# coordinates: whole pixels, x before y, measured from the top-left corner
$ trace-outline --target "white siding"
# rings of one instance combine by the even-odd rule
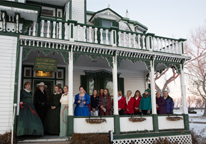
[[[145,78],[146,80],[144,72],[140,71],[139,72],[131,71],[130,72],[122,71],[120,77],[124,78],[124,90],[125,94],[123,95],[126,95],[127,90],[131,90],[132,91],[132,95],[134,94],[136,90],[140,90],[141,93],[143,93],[145,89]]]
[[[79,23],[84,23],[85,17],[84,12],[85,14],[84,0],[73,0],[72,3],[72,20],[75,20]]]
[[[0,80],[1,78],[0,85],[0,89],[1,93],[0,98],[0,134],[2,134],[11,130],[12,120],[13,107],[14,91],[15,78],[16,58],[16,57],[17,37],[5,36],[0,36],[0,62],[1,60],[0,67]]]

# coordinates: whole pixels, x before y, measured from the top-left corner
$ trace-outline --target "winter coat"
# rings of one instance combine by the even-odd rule
[[[166,113],[169,114],[173,114],[174,104],[173,100],[168,94],[168,96],[165,100]]]
[[[122,108],[120,109],[123,110],[125,109],[125,106],[126,102],[125,97],[122,96],[120,100],[118,100],[118,108]]]
[[[112,104],[111,100],[111,96],[108,96],[107,99],[108,99],[106,105],[105,110],[106,108],[106,112],[104,114],[104,112],[100,107],[100,114],[101,116],[106,115],[110,115],[111,108]],[[100,106],[103,105],[102,99],[106,96],[102,96],[101,98],[100,96]]]
[[[142,97],[140,102],[139,109],[144,110],[150,110],[151,111],[152,110],[151,103],[151,95],[149,94],[147,95],[143,94],[143,97]]]
[[[129,101],[128,100],[128,105],[126,102],[125,105],[125,114],[130,113],[128,114],[133,114],[134,112],[134,97],[131,97]],[[127,111],[128,110],[130,111]]]
[[[135,97],[134,99],[134,110],[135,112],[139,112],[139,109],[137,110],[136,111],[135,107],[138,108],[139,108],[140,102],[141,101],[141,97],[138,97],[137,101]]]
[[[158,106],[159,112],[159,114],[166,114],[166,112],[165,101],[163,97],[157,98],[156,96],[156,103],[159,107]]]

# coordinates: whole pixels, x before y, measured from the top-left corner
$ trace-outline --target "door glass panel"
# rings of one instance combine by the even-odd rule
[[[89,80],[89,95],[92,95],[94,88],[94,77],[90,77]]]
[[[113,82],[111,78],[106,78],[105,83],[105,88],[109,90],[110,94],[110,96],[113,96]]]

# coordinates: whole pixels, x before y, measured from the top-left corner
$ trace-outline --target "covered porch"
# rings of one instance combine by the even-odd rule
[[[74,95],[78,93],[78,88],[81,84],[80,75],[86,75],[90,71],[96,71],[102,69],[107,70],[112,76],[113,106],[113,115],[101,117],[74,117],[74,107],[69,107],[68,116],[68,136],[70,136],[74,133],[107,133],[112,130],[113,134],[114,142],[118,142],[122,138],[134,139],[140,136],[145,137],[152,137],[180,135],[187,136],[190,134],[189,130],[188,113],[186,105],[186,100],[184,78],[184,63],[187,57],[168,54],[162,55],[162,53],[154,52],[148,50],[144,51],[136,49],[132,50],[124,48],[118,49],[115,48],[117,47],[101,46],[94,44],[87,44],[79,42],[71,42],[60,40],[51,41],[51,40],[44,38],[35,38],[27,36],[20,36],[20,66],[22,61],[22,55],[28,54],[29,50],[31,52],[34,48],[40,51],[51,52],[57,52],[61,54],[67,68],[65,80],[69,87],[69,105],[73,105],[74,101]],[[154,71],[168,66],[172,66],[176,67],[181,75],[181,88],[183,111],[181,115],[157,115],[156,108],[155,86],[154,81]],[[118,75],[124,78],[124,92],[130,89],[134,92],[137,88],[141,91],[148,87],[145,78],[145,74],[149,73],[150,79],[152,114],[148,116],[142,116],[146,120],[139,122],[131,122],[128,116],[119,116],[118,113]],[[98,124],[92,124],[85,121],[89,119],[102,119],[106,121]],[[172,121],[168,120],[168,117],[178,117],[180,120]],[[129,85],[133,80],[137,80],[133,85]],[[134,85],[140,81],[141,85]],[[129,75],[131,79],[125,79]],[[88,88],[88,92],[90,92],[90,88]],[[139,116],[133,116],[136,117],[141,117]]]

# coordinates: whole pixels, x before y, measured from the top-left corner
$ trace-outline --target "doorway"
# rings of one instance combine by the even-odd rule
[[[45,86],[46,84],[47,86],[45,89],[45,90],[47,97],[47,103],[49,103],[51,98],[51,96],[54,90],[54,81],[52,80],[40,80],[36,79],[38,80],[34,80],[33,88],[34,92],[33,95],[33,99],[34,101],[34,97],[35,93],[38,88],[36,86],[38,83],[43,82],[44,82]]]

